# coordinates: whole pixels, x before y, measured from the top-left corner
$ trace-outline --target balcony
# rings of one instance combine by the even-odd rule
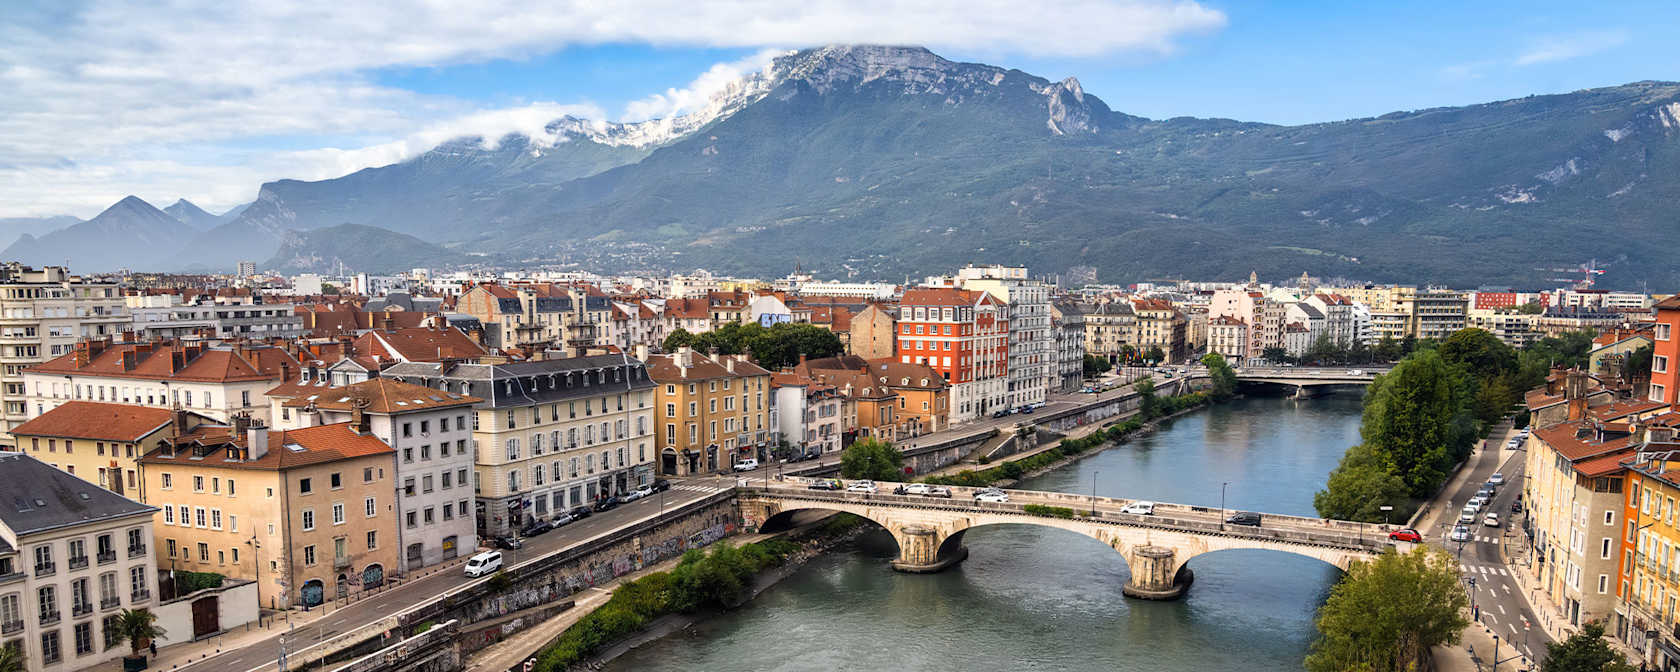
[[[40,577],[52,575],[56,572],[56,567],[55,563],[49,562],[37,563],[35,566],[35,576]]]
[[[116,552],[113,550],[106,550],[97,553],[96,558],[99,565],[105,565],[113,563],[116,561]]]
[[[128,557],[131,559],[142,557],[147,554],[147,549],[145,545],[140,545],[138,546],[131,546],[128,550]]]
[[[45,626],[55,624],[60,621],[60,612],[55,610],[53,611],[45,611],[40,613],[39,625]]]
[[[72,609],[72,614],[73,618],[83,616],[89,614],[93,611],[93,607],[91,603],[82,603],[74,605]]]
[[[100,609],[103,610],[107,610],[120,607],[121,601],[119,597],[113,596],[110,596],[101,598]]]
[[[9,635],[21,631],[24,626],[24,622],[21,620],[15,620],[2,623],[0,623],[0,634],[4,634]]]
[[[67,562],[67,570],[74,570],[86,568],[89,564],[89,559],[86,555],[70,557]]]
[[[351,558],[346,556],[347,557],[335,557],[333,564],[335,570],[341,570],[351,566]]]
[[[142,588],[131,592],[131,602],[137,603],[149,600],[150,596],[149,589]]]

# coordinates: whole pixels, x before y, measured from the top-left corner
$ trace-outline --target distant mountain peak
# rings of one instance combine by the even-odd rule
[[[181,198],[169,206],[163,209],[164,212],[192,228],[199,230],[206,230],[214,227],[220,222],[220,218],[205,211],[186,199]]]

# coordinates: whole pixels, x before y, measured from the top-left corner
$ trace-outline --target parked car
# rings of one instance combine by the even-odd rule
[[[975,495],[976,502],[989,503],[1007,503],[1009,500],[1008,494],[1001,491],[985,491]]]
[[[1393,531],[1388,535],[1390,540],[1418,543],[1422,543],[1422,535],[1415,529],[1406,528]]]
[[[1505,478],[1502,473],[1496,472],[1489,477],[1488,483],[1496,486],[1503,485],[1505,481]]]
[[[1262,518],[1261,514],[1253,512],[1238,512],[1227,518],[1226,523],[1234,525],[1238,525],[1259,527],[1262,523]]]
[[[640,487],[631,493],[639,499],[651,496],[656,492],[653,486],[649,485]]]
[[[1478,495],[1471,498],[1466,505],[1467,508],[1472,508],[1479,510],[1487,503],[1487,497],[1480,495]]]
[[[1467,542],[1472,540],[1472,535],[1468,527],[1464,525],[1455,525],[1449,536],[1450,540],[1456,542]]]
[[[669,490],[671,486],[670,482],[666,479],[661,478],[655,480],[652,485],[653,491],[658,492]]]
[[[497,548],[507,550],[513,550],[520,549],[524,546],[519,539],[509,536],[501,536],[492,539],[492,545]]]
[[[629,503],[640,499],[646,496],[647,493],[645,493],[640,489],[632,491],[623,494],[620,499],[621,503]]]
[[[557,528],[575,521],[576,519],[570,512],[560,512],[554,516],[552,520],[551,520],[553,527]]]
[[[926,496],[931,487],[924,483],[910,483],[902,487],[903,494],[910,495],[919,495]]]
[[[538,519],[524,526],[520,531],[520,535],[527,538],[538,536],[552,530],[554,526],[547,520]]]
[[[580,520],[589,517],[593,511],[591,507],[583,505],[573,508],[569,513],[573,518],[575,520]]]
[[[1497,513],[1493,512],[1490,512],[1484,517],[1483,522],[1484,526],[1491,527],[1498,527],[1500,524]]]
[[[952,498],[952,492],[948,487],[942,486],[931,486],[925,494],[927,497],[940,498]]]
[[[1510,507],[1510,511],[1514,513],[1522,512],[1522,503],[1520,499],[1513,501]]]
[[[1349,374],[1355,376],[1360,376],[1364,374],[1364,371],[1360,369],[1354,369],[1349,371]]]
[[[1467,506],[1462,510],[1459,519],[1459,523],[1466,524],[1473,523],[1476,519],[1477,511],[1475,508]]]
[[[617,507],[620,503],[620,498],[610,495],[601,499],[594,504],[594,510],[598,512],[602,512],[610,510]]]
[[[843,489],[840,481],[836,479],[817,479],[808,484],[808,489],[817,490],[833,491]]]
[[[869,494],[873,494],[877,492],[877,486],[872,480],[859,480],[852,483],[846,487],[846,492],[856,492]]]
[[[1030,405],[1020,407],[1019,412],[1023,414],[1032,414],[1036,408]]]
[[[498,551],[486,551],[472,556],[464,566],[464,573],[470,577],[479,577],[499,570],[502,565],[502,554]]]
[[[1009,415],[1013,412],[1012,409],[1004,409],[994,412],[992,415],[993,418],[1001,418],[1005,417]]]
[[[1137,515],[1152,515],[1155,504],[1151,501],[1136,501],[1128,504],[1121,509],[1121,513]]]

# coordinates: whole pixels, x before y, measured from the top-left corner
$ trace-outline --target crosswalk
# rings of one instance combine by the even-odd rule
[[[1461,570],[1466,574],[1478,574],[1486,576],[1510,576],[1504,567],[1493,567],[1482,565],[1467,565],[1461,564]]]
[[[728,488],[695,484],[675,484],[671,486],[671,490],[680,490],[711,494],[723,491]]]

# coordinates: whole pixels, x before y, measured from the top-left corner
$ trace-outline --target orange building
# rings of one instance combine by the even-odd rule
[[[1655,305],[1656,319],[1652,334],[1654,344],[1648,398],[1653,401],[1658,401],[1672,405],[1680,401],[1680,342],[1673,339],[1673,333],[1680,324],[1680,294],[1663,300]]]
[[[928,365],[951,385],[951,421],[960,422],[977,418],[1008,407],[1009,307],[987,292],[937,287],[908,289],[900,303],[896,350],[901,363]]]

